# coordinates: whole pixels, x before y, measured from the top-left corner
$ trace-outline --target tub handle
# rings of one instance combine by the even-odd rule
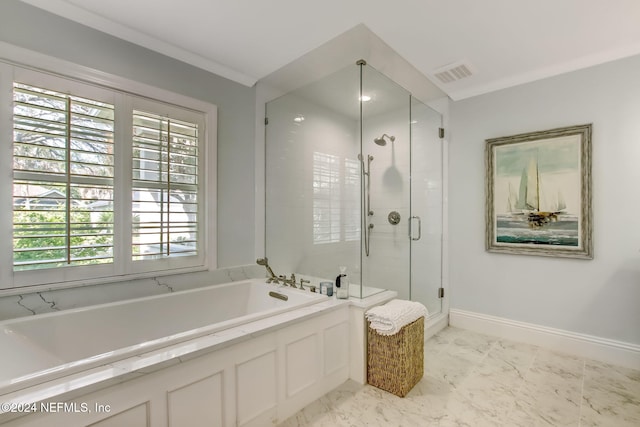
[[[269,296],[285,301],[289,300],[288,299],[288,296],[274,291],[270,291],[269,294]]]

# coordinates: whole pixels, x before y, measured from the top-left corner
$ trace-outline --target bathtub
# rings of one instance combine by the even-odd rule
[[[174,345],[296,309],[327,301],[326,296],[266,283],[262,278],[220,285],[69,310],[8,320],[0,323],[0,395],[22,389],[154,350]]]

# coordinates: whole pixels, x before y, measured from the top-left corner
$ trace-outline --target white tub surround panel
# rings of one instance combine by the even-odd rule
[[[0,322],[0,345],[3,349],[4,362],[0,368],[0,392],[13,391],[27,386],[162,347],[221,331],[239,325],[323,301],[326,296],[265,283],[262,278],[161,295],[141,298],[54,313],[26,317]],[[287,300],[276,299],[270,295],[276,295]]]
[[[141,425],[198,426],[206,420],[210,425],[231,426],[265,426],[284,419],[345,381],[349,375],[349,333],[348,302],[322,296],[322,301],[318,303],[119,360],[23,389],[0,395],[0,401],[14,403],[36,403],[44,401],[75,402],[79,408],[83,403],[94,409],[95,405],[109,405],[109,412],[76,413],[65,411],[47,414],[39,413],[17,418],[15,413],[0,414],[0,423],[8,420],[8,426],[84,426],[99,421],[109,425]]]

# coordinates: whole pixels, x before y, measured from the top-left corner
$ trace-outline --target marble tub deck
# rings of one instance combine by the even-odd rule
[[[640,427],[640,371],[610,365],[596,361],[550,351],[539,347],[510,341],[449,327],[439,333],[425,343],[425,375],[404,399],[368,385],[360,385],[350,380],[278,425],[282,427],[312,426],[317,427],[360,426],[411,427],[434,426],[571,426]]]

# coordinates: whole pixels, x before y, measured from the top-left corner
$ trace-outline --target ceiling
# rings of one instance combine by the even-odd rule
[[[640,0],[634,0],[355,0],[179,0],[21,0],[35,6],[191,64],[248,86],[358,25],[363,24],[390,47],[454,100],[489,92],[640,53]],[[456,65],[465,65],[470,75],[444,84],[435,74]]]

